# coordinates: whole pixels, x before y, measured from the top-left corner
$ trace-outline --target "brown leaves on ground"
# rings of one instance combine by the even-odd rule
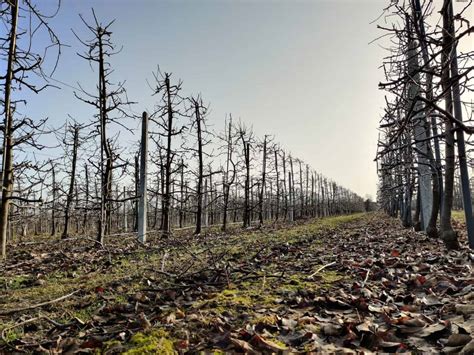
[[[278,353],[298,351],[312,351],[329,353],[416,352],[474,353],[474,278],[468,250],[446,252],[441,242],[402,228],[397,221],[376,213],[348,218],[334,219],[228,235],[210,233],[198,239],[188,236],[153,243],[145,249],[129,239],[110,241],[108,249],[96,248],[81,240],[55,244],[47,242],[18,245],[14,254],[3,267],[3,289],[0,295],[0,311],[15,310],[11,314],[1,316],[2,350],[6,352],[83,353],[101,351],[108,354],[132,351],[143,353],[147,351],[191,353],[214,350],[251,353]],[[26,307],[59,297],[77,289],[78,293],[63,301],[32,309]]]

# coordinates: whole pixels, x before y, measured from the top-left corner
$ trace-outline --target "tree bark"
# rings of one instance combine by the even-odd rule
[[[14,68],[14,63],[16,59],[16,41],[17,33],[18,7],[18,0],[14,0],[10,2],[11,10],[11,24],[9,38],[9,47],[4,90],[4,105],[5,109],[4,124],[3,161],[2,162],[2,202],[0,208],[0,226],[1,254],[2,258],[6,258],[6,254],[7,232],[9,215],[10,201],[13,185],[13,115],[11,105],[11,90]]]
[[[148,149],[148,116],[146,112],[143,112],[142,117],[142,134],[141,141],[140,164],[140,186],[138,206],[138,238],[139,242],[144,243],[146,242],[147,228],[147,171]]]
[[[264,220],[263,211],[264,195],[266,179],[266,171],[267,149],[267,137],[265,134],[264,138],[263,149],[262,170],[262,179],[259,194],[259,220],[260,226],[263,226]]]
[[[203,177],[204,174],[203,169],[204,169],[202,140],[201,119],[200,110],[198,102],[194,102],[194,108],[195,120],[197,132],[198,156],[198,170],[197,193],[196,192],[197,199],[196,222],[196,226],[194,234],[198,236],[201,232],[202,227],[203,209],[203,195],[202,191]]]
[[[455,161],[455,154],[453,124],[451,120],[445,119],[445,188],[444,190],[445,194],[443,202],[442,212],[440,221],[441,231],[441,238],[448,249],[459,249],[458,237],[451,224],[451,212],[453,203],[454,185]],[[450,54],[452,51],[452,40],[450,36],[452,32],[453,21],[450,7],[451,1],[445,0],[443,7],[443,37],[442,68],[442,86],[445,93],[445,110],[451,114],[453,110],[453,101],[451,87],[449,86],[450,78]]]
[[[69,233],[70,210],[71,208],[73,197],[75,183],[76,173],[77,156],[79,141],[79,127],[75,126],[73,129],[73,143],[72,160],[70,177],[68,195],[67,196],[64,221],[64,227],[63,232],[61,238],[64,239],[68,237]]]

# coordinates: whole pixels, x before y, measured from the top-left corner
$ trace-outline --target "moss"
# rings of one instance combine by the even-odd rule
[[[9,329],[4,332],[4,336],[3,339],[0,339],[0,344],[5,343],[9,343],[14,341],[23,337],[24,333],[24,331],[22,327],[15,327]],[[6,326],[1,329],[0,328],[0,332],[12,325],[6,324]]]
[[[335,271],[326,271],[321,273],[322,281],[323,279],[324,283],[329,284],[342,280],[344,277],[344,275],[342,275],[339,273]]]
[[[78,289],[96,294],[96,287],[104,288],[106,293],[108,284],[119,282],[124,279],[135,275],[142,276],[143,270],[138,267],[132,270],[128,267],[117,265],[115,268],[106,273],[99,271],[81,275],[75,278],[68,278],[64,272],[58,271],[50,274],[46,277],[45,282],[41,285],[18,289],[12,289],[8,291],[9,304],[14,308],[19,308],[25,303],[36,303],[45,301],[62,296]],[[73,302],[70,298],[64,302],[54,305],[63,308]],[[129,289],[131,292],[140,288],[140,285],[135,283]],[[18,278],[5,278],[7,283]],[[125,298],[119,298],[118,302],[126,302]]]
[[[200,309],[206,309],[216,314],[221,314],[225,312],[233,314],[238,310],[244,308],[249,308],[257,306],[266,307],[271,307],[275,306],[277,297],[290,292],[315,292],[321,288],[331,287],[333,283],[342,279],[344,276],[334,271],[322,271],[317,275],[321,278],[318,280],[308,280],[305,274],[294,274],[282,279],[267,279],[264,284],[260,279],[254,282],[246,281],[239,284],[216,293],[210,298],[202,301],[196,302],[193,307]],[[252,322],[257,323],[272,320],[263,318],[255,318]]]
[[[113,339],[115,340],[110,340],[103,343],[103,347],[98,352],[98,354],[110,354],[117,353],[119,349],[123,349],[124,347],[120,341]]]
[[[322,271],[316,275],[320,278],[316,280],[311,280],[307,279],[306,275],[298,274],[291,275],[287,279],[282,282],[278,284],[277,291],[283,292],[301,292],[305,291],[314,292],[321,288],[326,288],[331,287],[334,282],[341,280],[345,277],[344,276],[334,271]]]
[[[318,285],[312,282],[309,282],[296,275],[293,275],[289,277],[288,281],[282,283],[280,287],[279,288],[280,291],[312,291],[318,287]]]
[[[452,219],[453,219],[458,222],[464,222],[465,220],[465,214],[463,210],[456,210],[451,212]]]
[[[280,339],[274,338],[269,339],[276,345],[282,348],[287,348],[288,346],[285,342],[278,340]]]
[[[87,307],[73,312],[72,313],[73,316],[85,322],[89,321],[95,313],[98,307],[99,306],[93,305],[91,305]]]
[[[128,299],[127,297],[122,295],[119,295],[115,297],[115,302],[119,304],[128,304]]]
[[[240,291],[235,289],[224,289],[223,291],[215,295],[215,297],[211,300],[219,306],[234,306],[238,305],[243,306],[249,306],[252,304],[252,300],[248,294],[244,291]]]
[[[0,280],[0,284],[4,284],[8,289],[17,290],[15,289],[20,289],[26,287],[30,285],[32,281],[31,277],[30,277],[26,275],[17,275],[19,276],[9,277],[1,277]]]
[[[177,353],[174,349],[173,341],[169,339],[168,333],[162,329],[154,329],[149,332],[139,333],[134,334],[130,340],[127,350],[122,353],[128,355],[149,354],[160,354],[164,355]]]
[[[252,319],[251,323],[257,325],[255,324],[268,325],[276,325],[277,321],[278,321],[276,315],[272,314],[267,314],[269,315],[265,315],[257,317],[253,319]]]
[[[275,296],[268,292],[262,291],[258,284],[253,284],[249,282],[246,282],[241,284],[238,289],[230,288],[232,289],[227,288],[220,292],[215,294],[209,299],[197,302],[193,306],[194,308],[203,309],[207,309],[216,314],[222,314],[226,312],[230,314],[235,314],[238,310],[251,308],[257,304],[264,306],[273,306],[275,303]]]
[[[278,230],[273,233],[274,237],[281,242],[286,242],[290,244],[297,243],[308,238],[312,239],[322,232],[328,229],[333,229],[347,223],[355,221],[362,217],[363,213],[358,213],[356,214],[323,218],[313,220],[309,223],[294,226],[290,228]],[[313,243],[319,244],[319,240],[314,240]]]

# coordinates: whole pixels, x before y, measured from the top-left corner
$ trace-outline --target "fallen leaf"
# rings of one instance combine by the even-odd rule
[[[449,337],[446,345],[449,346],[454,347],[463,346],[470,342],[472,339],[473,338],[469,335],[465,334],[451,334]]]
[[[250,354],[258,354],[258,352],[247,342],[243,340],[238,339],[231,337],[230,340],[233,345],[238,348]]]
[[[265,339],[259,335],[255,334],[250,341],[251,344],[257,347],[273,351],[273,352],[277,352],[287,350],[287,348],[283,346],[279,345],[275,343],[270,340]]]

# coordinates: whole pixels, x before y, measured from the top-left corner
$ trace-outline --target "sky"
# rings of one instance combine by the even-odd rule
[[[70,29],[85,37],[87,33],[78,15],[91,19],[91,7],[104,24],[114,19],[112,39],[122,51],[111,59],[115,81],[125,81],[129,100],[140,102],[131,108],[136,112],[153,111],[155,100],[147,83],[158,64],[163,72],[173,72],[173,78],[183,80],[183,95],[200,94],[211,107],[209,123],[220,130],[228,113],[252,126],[257,136],[271,135],[287,150],[320,172],[361,195],[376,196],[377,175],[374,161],[377,139],[377,126],[384,105],[383,92],[378,91],[378,83],[383,79],[380,67],[385,52],[378,43],[368,44],[382,33],[371,22],[379,16],[387,2],[380,0],[345,0],[279,1],[261,0],[249,1],[211,0],[187,1],[63,0],[60,12],[50,22],[62,41],[70,46],[64,48],[54,78],[75,87],[79,81],[84,88],[93,90],[97,75],[76,53],[84,50]],[[28,112],[49,117],[51,123],[59,125],[70,115],[82,122],[89,120],[93,112],[88,106],[75,99],[69,86],[60,85],[62,89],[51,89],[39,95],[27,94]],[[55,0],[46,0],[40,6],[48,13],[54,8]]]

